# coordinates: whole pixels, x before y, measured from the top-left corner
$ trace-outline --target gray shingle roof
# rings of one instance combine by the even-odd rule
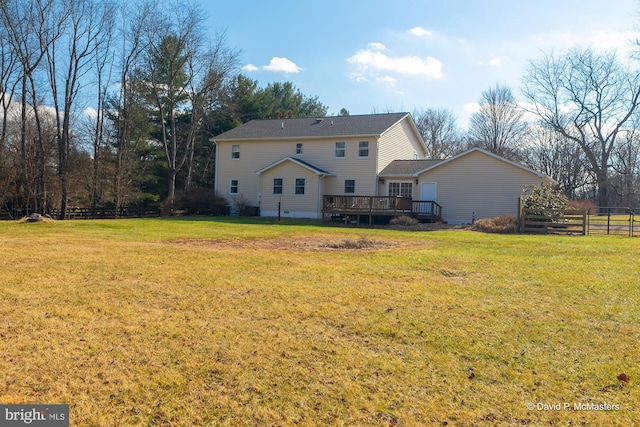
[[[419,160],[394,160],[381,171],[379,175],[382,177],[401,176],[413,175],[414,174],[437,164],[443,162],[443,160],[437,159],[423,159]]]
[[[212,139],[216,141],[229,140],[264,139],[310,138],[319,137],[375,136],[380,135],[396,123],[405,117],[409,113],[393,113],[389,114],[358,115],[350,116],[339,116],[320,118],[304,118],[286,119],[254,120],[216,136]]]

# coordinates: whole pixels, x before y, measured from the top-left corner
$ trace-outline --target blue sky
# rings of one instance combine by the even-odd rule
[[[355,114],[434,108],[448,108],[458,117],[458,124],[464,128],[482,92],[497,83],[510,86],[518,99],[521,82],[530,61],[553,51],[559,53],[575,46],[592,46],[597,49],[615,49],[622,55],[630,48],[629,40],[637,37],[635,30],[640,28],[640,2],[636,0],[388,0],[326,0],[319,2],[274,0],[270,1],[202,1],[212,33],[224,29],[229,46],[240,49],[243,73],[259,82],[261,86],[277,81],[290,81],[306,95],[315,96],[329,108],[329,114],[337,114],[343,107]]]

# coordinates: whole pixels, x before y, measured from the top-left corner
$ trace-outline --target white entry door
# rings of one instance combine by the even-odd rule
[[[420,201],[436,201],[437,193],[437,183],[423,182],[422,181],[421,186]],[[421,213],[429,214],[434,212],[432,212],[433,207],[432,204],[424,203],[420,204],[421,209]]]

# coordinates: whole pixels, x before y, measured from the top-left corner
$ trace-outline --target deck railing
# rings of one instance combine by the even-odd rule
[[[412,203],[412,210],[413,216],[420,217],[422,216],[427,217],[432,217],[438,221],[441,221],[442,217],[442,206],[434,201],[429,201],[413,200]]]
[[[323,214],[348,215],[379,215],[396,216],[403,215],[440,221],[442,216],[442,207],[434,201],[426,201],[414,200],[410,197],[392,196],[367,196],[325,195],[323,198]]]
[[[369,212],[388,211],[411,211],[411,198],[401,197],[391,197],[381,196],[377,197],[371,196],[339,196],[325,195],[323,205],[326,212],[335,211],[351,211],[365,213]]]

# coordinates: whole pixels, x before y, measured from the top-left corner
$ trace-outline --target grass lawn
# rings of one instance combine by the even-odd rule
[[[491,235],[461,230],[421,232],[333,227],[297,222],[263,220],[183,219],[68,221],[41,223],[0,222],[0,403],[69,403],[72,426],[304,426],[327,425],[337,426],[630,425],[640,423],[640,240],[632,237]]]

